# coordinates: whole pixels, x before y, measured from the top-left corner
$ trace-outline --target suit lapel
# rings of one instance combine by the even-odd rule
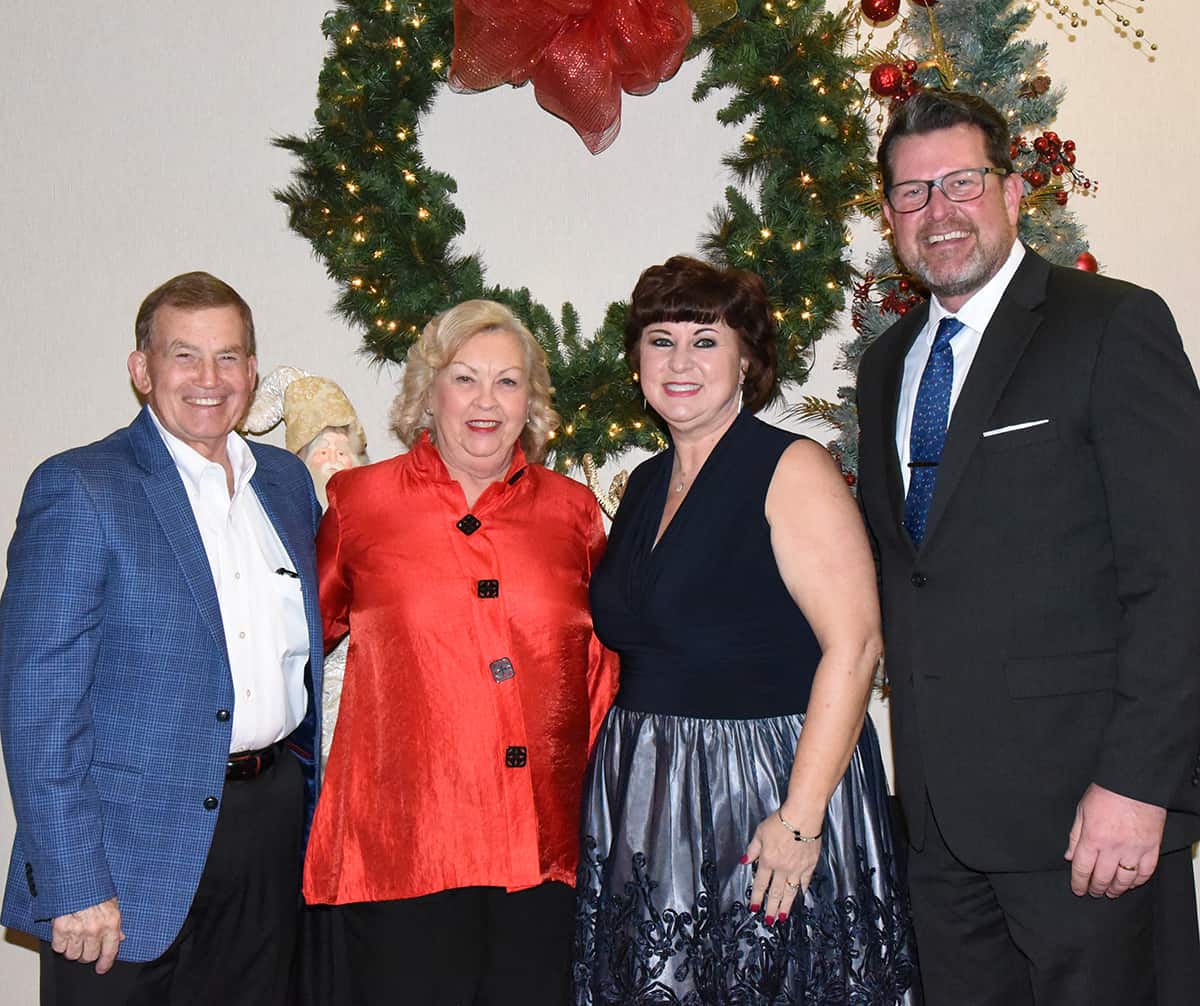
[[[142,484],[148,500],[194,599],[219,651],[228,664],[228,655],[218,600],[211,570],[195,518],[180,475],[146,408],[130,427],[131,442],[136,460],[148,473]]]
[[[1024,258],[1003,296],[985,331],[951,417],[926,527],[925,544],[933,537],[939,520],[953,495],[1005,388],[1026,347],[1041,323],[1042,317],[1037,309],[1043,301],[1050,272],[1049,264],[1028,249]]]

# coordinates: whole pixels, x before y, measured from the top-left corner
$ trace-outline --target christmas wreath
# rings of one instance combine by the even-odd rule
[[[464,228],[463,214],[454,206],[455,179],[425,161],[420,148],[421,120],[450,71],[455,14],[451,0],[361,0],[341,3],[323,21],[330,48],[319,79],[316,125],[308,134],[275,140],[300,158],[293,183],[276,195],[289,209],[291,227],[310,241],[340,289],[336,310],[363,334],[365,346],[377,359],[400,362],[427,319],[467,298],[486,297],[509,304],[547,349],[563,425],[552,445],[554,466],[567,471],[589,454],[596,464],[633,446],[656,450],[665,444],[624,364],[622,340],[625,303],[612,302],[597,333],[585,339],[570,303],[556,317],[526,288],[506,289],[488,285],[480,256],[458,254],[453,244]],[[690,0],[702,30],[683,45],[684,56],[708,59],[693,96],[699,101],[715,89],[728,89],[729,99],[717,115],[720,122],[745,126],[741,143],[724,160],[734,179],[698,244],[711,260],[759,272],[771,293],[778,323],[781,375],[786,382],[804,382],[811,344],[833,326],[851,279],[846,224],[857,197],[870,187],[868,129],[860,112],[863,94],[844,44],[857,19],[857,10],[827,11],[824,0],[740,0]],[[531,79],[538,88],[535,67],[503,67],[497,79]],[[592,138],[599,147],[612,139],[602,125]],[[520,0],[523,7],[569,5]],[[729,5],[722,21],[711,10]],[[641,77],[643,91],[655,83]]]

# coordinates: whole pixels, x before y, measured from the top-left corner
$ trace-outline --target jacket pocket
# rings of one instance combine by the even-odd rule
[[[142,772],[132,768],[96,762],[91,765],[89,775],[96,787],[101,799],[108,802],[124,804],[133,802],[137,795],[142,778]]]
[[[1033,698],[1075,694],[1110,690],[1116,685],[1117,669],[1117,655],[1113,649],[1080,653],[1015,659],[1006,662],[1005,672],[1009,694],[1014,698]]]
[[[984,451],[1003,451],[1055,440],[1059,437],[1058,424],[1052,418],[1051,421],[1008,432],[998,433],[991,436],[981,436],[980,441]]]

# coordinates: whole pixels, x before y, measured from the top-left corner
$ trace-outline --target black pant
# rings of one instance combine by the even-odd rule
[[[350,977],[347,1003],[360,1006],[563,1006],[569,1001],[575,900],[573,889],[561,883],[547,883],[532,889],[510,893],[501,888],[468,887],[411,899],[347,905],[344,909]]]
[[[66,960],[43,941],[41,945],[41,1006],[211,1006],[285,1006],[288,996],[288,979],[295,943],[298,912],[304,791],[301,769],[295,758],[282,750],[273,766],[254,780],[226,783],[211,847],[194,899],[177,938],[158,959],[144,963],[117,961],[110,972],[97,976],[93,965]]]
[[[986,873],[967,868],[948,848],[926,800],[925,848],[909,850],[909,884],[927,1006],[1194,1006],[1200,999],[1200,951],[1190,848],[1163,855],[1150,882],[1115,899],[1074,896],[1070,888],[1070,864],[1044,872]]]

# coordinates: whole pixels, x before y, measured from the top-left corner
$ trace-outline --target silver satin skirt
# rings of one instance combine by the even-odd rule
[[[598,738],[585,785],[574,974],[577,1006],[783,1006],[789,1004],[918,1005],[919,985],[909,910],[891,834],[887,789],[876,735],[868,717],[850,764],[828,807],[820,859],[800,912],[769,928],[749,910],[753,868],[738,863],[759,823],[782,804],[804,715],[736,720],[691,718],[612,709]]]

